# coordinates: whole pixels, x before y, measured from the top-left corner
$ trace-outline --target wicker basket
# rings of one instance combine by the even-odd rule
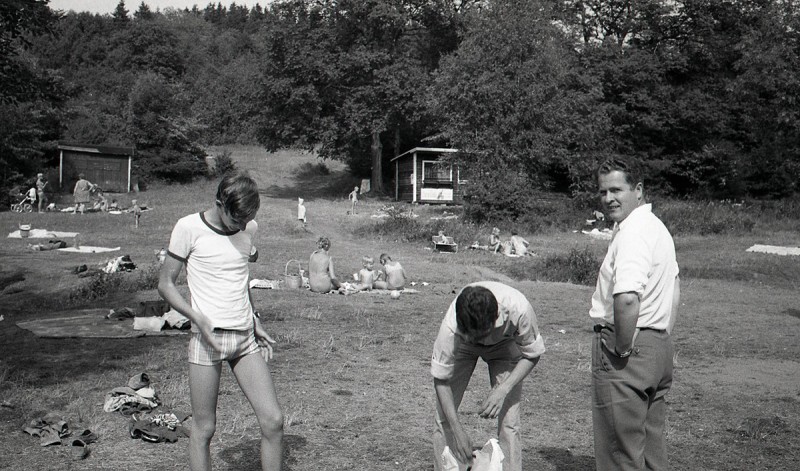
[[[287,289],[299,289],[302,285],[301,266],[299,261],[295,260],[289,260],[285,266],[285,272],[283,276],[284,280],[284,287]],[[292,262],[297,263],[297,274],[289,274],[288,270],[289,266]]]

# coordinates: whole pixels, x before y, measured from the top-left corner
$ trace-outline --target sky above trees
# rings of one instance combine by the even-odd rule
[[[86,12],[102,14],[111,14],[115,9],[120,0],[50,0],[50,7],[55,10],[61,10],[65,12],[72,10],[76,12]],[[168,8],[182,9],[186,8],[191,9],[196,4],[201,10],[209,3],[217,3],[215,2],[192,0],[149,0],[144,2],[147,5],[154,11],[159,9],[164,10]],[[270,0],[240,0],[235,3],[240,6],[253,7],[258,2],[263,6],[267,5]],[[142,2],[130,0],[125,2],[126,8],[130,11],[135,11]],[[228,1],[222,3],[228,7]]]

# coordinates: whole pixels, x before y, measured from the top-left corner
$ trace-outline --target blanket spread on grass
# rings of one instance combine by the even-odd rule
[[[69,247],[58,249],[56,250],[64,252],[87,253],[97,253],[117,251],[121,249],[121,247],[109,248],[110,247],[88,246],[83,246],[83,245],[78,248],[73,247]]]
[[[79,233],[73,232],[49,231],[45,229],[31,229],[27,238],[53,238],[57,239],[64,238],[70,238],[74,237]],[[22,238],[21,235],[20,230],[17,230],[9,233],[8,238]]]
[[[756,252],[772,254],[781,255],[800,255],[800,247],[789,247],[781,246],[763,245],[757,244],[752,246],[745,251],[750,252]]]
[[[18,327],[30,331],[39,337],[48,338],[132,338],[148,336],[182,335],[188,332],[172,329],[155,332],[149,331],[133,331],[133,319],[111,320],[104,318],[110,310],[103,308],[59,312],[57,317],[20,322],[15,323]]]

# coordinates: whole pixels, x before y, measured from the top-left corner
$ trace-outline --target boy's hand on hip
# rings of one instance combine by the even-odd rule
[[[213,334],[213,329],[207,321],[206,319],[202,323],[198,323],[198,328],[202,336],[207,343],[216,351],[221,352],[223,348],[221,344],[217,341]]]

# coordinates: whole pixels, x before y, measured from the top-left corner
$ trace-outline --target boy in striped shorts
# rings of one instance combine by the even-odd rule
[[[262,326],[252,306],[248,285],[252,238],[258,226],[254,219],[260,204],[257,184],[244,172],[235,172],[224,177],[218,187],[215,203],[208,210],[179,219],[172,232],[167,256],[160,273],[159,293],[176,310],[191,320],[192,333],[189,345],[189,381],[193,422],[190,439],[189,462],[191,470],[210,470],[210,442],[215,432],[217,403],[222,363],[229,364],[238,383],[256,413],[261,430],[261,461],[263,470],[279,470],[281,466],[281,444],[283,433],[283,420],[267,361],[272,355],[271,339]],[[187,301],[176,288],[176,279],[185,265],[191,302]]]

